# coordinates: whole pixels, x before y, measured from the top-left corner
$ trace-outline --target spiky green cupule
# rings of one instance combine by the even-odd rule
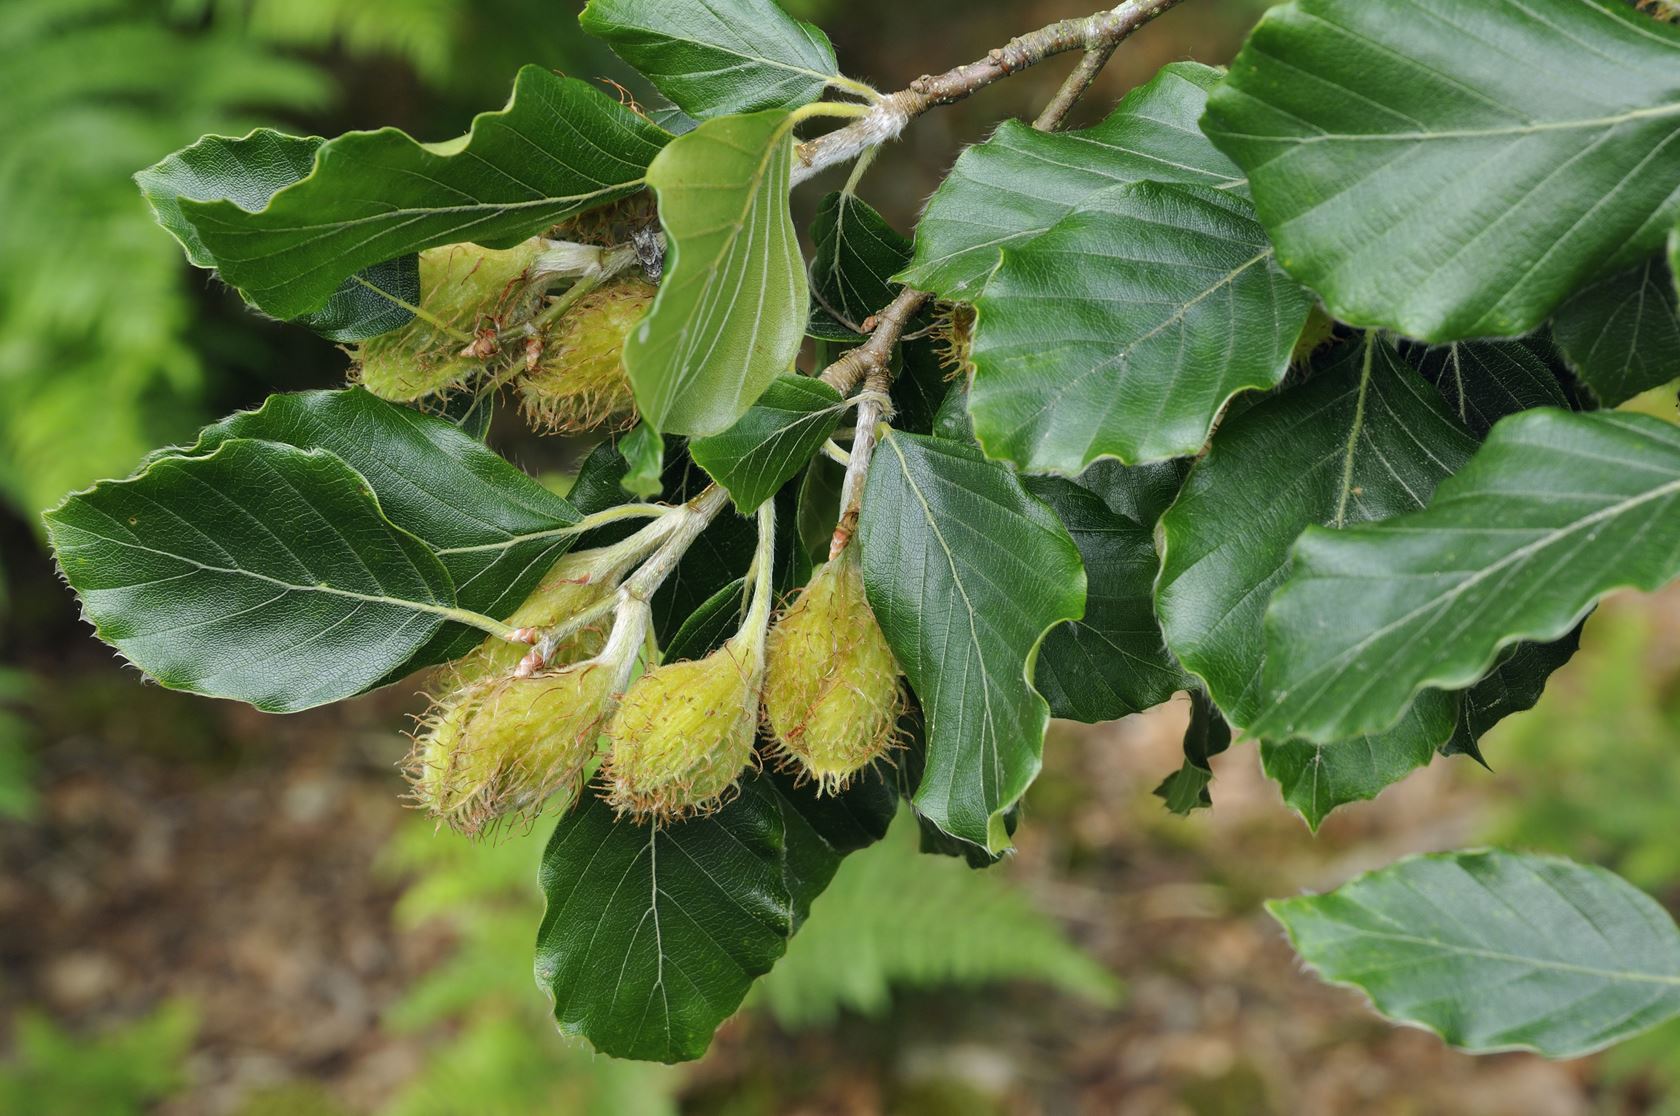
[[[768,636],[764,702],[766,718],[778,752],[815,783],[820,794],[838,792],[891,747],[903,701],[897,664],[866,597],[855,544],[817,569],[792,605],[772,627]]]
[[[620,813],[641,821],[667,822],[710,812],[722,805],[752,761],[757,723],[756,700],[763,669],[762,645],[755,649],[734,640],[705,658],[660,665],[645,672],[622,697],[607,732],[611,748],[604,766],[608,802]]]
[[[750,574],[754,597],[738,632],[720,649],[702,658],[659,665],[648,670],[624,693],[608,729],[610,750],[604,765],[607,801],[622,815],[657,824],[711,812],[725,803],[745,770],[753,763],[772,589],[771,581],[775,534],[773,501],[764,503],[758,513],[758,544]]]
[[[523,413],[535,427],[558,433],[629,426],[636,417],[635,402],[622,358],[626,336],[644,316],[657,290],[654,286],[636,277],[613,280],[583,295],[561,317],[544,340],[540,362],[519,381]]]
[[[536,237],[505,250],[490,250],[473,244],[457,244],[421,251],[419,258],[420,300],[416,316],[403,327],[355,345],[353,377],[373,394],[397,402],[409,402],[462,386],[483,370],[490,354],[479,337],[487,329],[505,330],[531,318],[542,293],[524,282],[526,271],[544,250],[546,242]]]
[[[465,836],[480,836],[506,820],[533,820],[551,797],[560,792],[575,793],[583,770],[596,751],[612,693],[611,665],[592,660],[532,678],[492,677],[469,683],[442,699],[425,719],[406,765],[414,803]]]

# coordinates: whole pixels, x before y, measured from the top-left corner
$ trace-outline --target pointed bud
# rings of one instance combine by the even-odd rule
[[[439,703],[426,720],[406,765],[416,803],[463,834],[478,836],[504,817],[534,819],[550,796],[577,785],[582,770],[595,753],[611,689],[611,669],[592,660],[553,673],[525,679],[488,679],[466,685]]]
[[[606,426],[616,428],[629,425],[635,418],[635,403],[622,360],[625,339],[650,307],[657,288],[639,279],[616,279],[583,296],[559,321],[548,338],[538,367],[519,382],[524,413],[535,426],[554,432],[576,432]]]
[[[794,603],[770,630],[764,691],[766,717],[780,750],[818,784],[819,792],[837,792],[891,746],[902,701],[896,662],[867,600],[855,548],[849,548],[837,558],[819,567]]]
[[[608,800],[618,811],[640,820],[671,821],[717,809],[752,760],[757,720],[757,693],[762,674],[762,654],[738,638],[705,658],[660,665],[643,674],[624,695],[608,730],[612,748],[607,762]]]
[[[375,396],[406,403],[464,384],[482,369],[484,359],[496,352],[496,331],[527,319],[535,308],[535,294],[524,289],[523,276],[542,251],[544,241],[534,238],[506,250],[491,250],[472,244],[448,245],[419,253],[420,313],[400,329],[363,341],[354,348],[355,378]]]

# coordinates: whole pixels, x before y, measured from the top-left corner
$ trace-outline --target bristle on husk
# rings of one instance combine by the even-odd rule
[[[557,792],[575,790],[584,767],[596,752],[610,694],[612,672],[602,664],[588,661],[551,674],[527,678],[490,678],[467,684],[439,701],[423,722],[405,766],[415,804],[462,834],[479,837],[505,820],[532,820]]]
[[[757,695],[763,664],[734,641],[705,658],[660,665],[643,674],[624,694],[608,729],[612,749],[604,765],[607,801],[620,813],[641,821],[668,822],[710,812],[723,804],[752,760],[757,722]]]
[[[616,569],[605,568],[601,550],[587,550],[570,553],[557,563],[527,599],[505,622],[513,629],[549,630],[607,600],[614,593],[617,583]],[[451,666],[457,681],[463,683],[511,673],[530,650],[529,646],[491,635],[472,651]],[[590,658],[601,651],[606,635],[604,622],[585,627],[554,649],[549,661],[562,664]]]
[[[614,280],[583,296],[560,319],[544,342],[539,365],[520,380],[519,388],[524,414],[535,427],[562,434],[602,428],[620,429],[632,424],[636,416],[635,402],[622,360],[625,339],[650,307],[657,288],[638,278]]]
[[[819,567],[795,601],[769,631],[763,705],[771,733],[781,754],[817,784],[819,792],[837,793],[891,747],[903,701],[896,662],[866,597],[855,547],[848,547],[839,557]]]

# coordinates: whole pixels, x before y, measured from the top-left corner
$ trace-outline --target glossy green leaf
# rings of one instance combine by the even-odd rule
[[[600,1052],[617,1057],[671,1062],[694,1059],[703,1053],[715,1028],[737,1009],[751,983],[780,957],[793,930],[792,897],[783,876],[786,830],[778,797],[755,780],[727,807],[711,815],[667,826],[639,826],[617,818],[607,803],[593,796],[559,822],[545,852],[540,881],[548,905],[538,936],[535,969],[538,982],[552,996],[555,1019],[563,1033],[584,1037]]]
[[[180,211],[222,276],[261,310],[287,319],[318,310],[342,281],[363,268],[432,246],[467,241],[506,248],[580,211],[627,196],[643,187],[646,168],[670,136],[592,85],[530,65],[521,71],[506,109],[477,116],[470,134],[445,143],[421,144],[395,128],[350,133],[320,145],[308,176],[278,191],[259,208],[248,208],[235,199],[179,202]]]
[[[659,196],[660,217],[669,239],[666,275],[650,310],[626,342],[624,360],[644,420],[665,432],[698,435],[717,434],[731,426],[777,376],[790,371],[803,339],[809,297],[803,262],[788,206],[789,177],[793,156],[792,120],[780,110],[711,120],[670,143],[648,169],[647,178]]]
[[[1533,337],[1512,341],[1454,342],[1444,346],[1402,345],[1401,352],[1436,387],[1461,423],[1479,438],[1484,436],[1501,417],[1539,406],[1572,407],[1572,401],[1562,382],[1563,368],[1551,344],[1543,338]]]
[[[1209,789],[1213,776],[1210,764],[1211,757],[1226,752],[1232,741],[1231,728],[1209,698],[1199,690],[1190,690],[1191,712],[1183,743],[1185,758],[1179,770],[1170,775],[1155,789],[1154,794],[1162,799],[1170,812],[1184,817],[1196,809],[1211,807],[1212,799]]]
[[[1448,413],[1440,397],[1383,342],[1352,342],[1325,357],[1323,366],[1309,381],[1261,402],[1223,425],[1162,522],[1163,555],[1156,597],[1166,641],[1185,668],[1199,676],[1233,725],[1249,729],[1263,708],[1261,673],[1265,658],[1264,610],[1271,593],[1287,572],[1290,546],[1308,525],[1366,522],[1421,508],[1436,485],[1471,458],[1476,444]]]
[[[1274,595],[1267,615],[1265,684],[1270,708],[1251,728],[1263,735],[1298,735],[1322,742],[1393,725],[1416,693],[1429,687],[1459,690],[1481,678],[1509,643],[1563,637],[1602,594],[1624,586],[1653,589],[1680,573],[1680,429],[1648,416],[1607,412],[1581,414],[1539,408],[1501,421],[1467,467],[1440,487],[1426,509],[1381,523],[1335,531],[1309,527],[1295,546],[1290,577]]]
[[[1034,685],[1049,703],[1052,716],[1096,723],[1143,711],[1166,700],[1188,682],[1167,651],[1154,610],[1152,589],[1158,563],[1153,541],[1154,526],[1162,508],[1170,503],[1183,472],[1176,463],[1135,469],[1103,461],[1074,481],[1056,477],[1026,477],[1027,490],[1054,509],[1079,548],[1088,583],[1084,618],[1057,626],[1045,639],[1036,662]],[[1155,490],[1141,508],[1136,495],[1147,486]],[[1129,473],[1156,474],[1141,486]]]
[[[758,400],[732,427],[722,433],[689,442],[689,451],[694,460],[730,492],[741,515],[752,513],[798,473],[836,430],[846,407],[837,391],[819,379],[800,376],[779,376]]]
[[[131,479],[105,482],[72,496],[46,516],[49,536],[67,581],[82,597],[86,615],[102,637],[163,686],[241,700],[273,713],[294,711],[348,697],[373,685],[418,652],[455,611],[453,586],[442,563],[424,544],[386,519],[365,478],[329,452],[234,438],[202,457],[161,456]]]
[[[822,801],[766,773],[744,780],[739,796],[715,814],[665,826],[639,826],[619,818],[594,795],[559,822],[545,852],[540,882],[548,906],[538,935],[535,968],[538,982],[553,998],[555,1019],[564,1033],[585,1037],[599,1051],[613,1056],[670,1062],[694,1059],[704,1053],[714,1029],[738,1008],[752,981],[771,967],[846,853],[871,843],[885,833],[897,795],[878,777],[865,778],[844,795]]]
[[[1086,582],[1077,546],[1059,519],[1025,490],[1014,473],[960,443],[888,431],[875,453],[863,502],[860,528],[866,589],[877,618],[926,715],[927,765],[914,799],[918,812],[945,832],[996,853],[1009,845],[1003,815],[1020,799],[1040,767],[1049,706],[1029,684],[1040,643],[1054,625],[1083,615]]]
[[[1680,1013],[1680,930],[1660,905],[1605,869],[1548,857],[1489,850],[1418,856],[1356,879],[1329,894],[1271,901],[1267,909],[1282,923],[1301,958],[1329,982],[1365,991],[1378,1011],[1399,1021],[1427,1027],[1453,1045],[1472,1052],[1521,1049],[1560,1059],[1590,1053]]]
[[[1226,401],[1243,389],[1272,387],[1282,380],[1314,299],[1275,265],[1270,244],[1246,200],[1211,188],[1144,182],[1117,186],[1090,198],[1039,238],[1004,250],[1002,262],[978,299],[969,408],[976,436],[990,456],[1011,461],[1026,470],[1074,475],[1099,457],[1113,457],[1136,464],[1198,453]]]
[[[1162,520],[1163,560],[1155,598],[1167,642],[1185,668],[1200,677],[1232,725],[1248,729],[1263,710],[1264,610],[1272,592],[1287,572],[1289,548],[1302,529],[1314,523],[1363,522],[1419,508],[1440,481],[1468,460],[1476,445],[1447,412],[1441,398],[1384,343],[1352,342],[1328,354],[1312,379],[1251,407],[1221,426],[1206,457],[1194,467],[1178,501]],[[1457,720],[1457,698],[1424,695],[1394,729],[1317,746],[1287,738],[1266,741],[1261,754],[1267,773],[1279,781],[1285,800],[1315,828],[1330,809],[1371,796],[1427,761],[1452,737]]]
[[[1315,832],[1330,812],[1349,803],[1370,800],[1417,769],[1425,766],[1462,731],[1471,742],[1476,738],[1462,722],[1459,695],[1427,690],[1412,703],[1399,723],[1387,731],[1320,744],[1297,738],[1262,741],[1260,747],[1263,771],[1277,783],[1284,801]]]
[[[695,119],[776,108],[792,109],[818,99],[828,84],[838,77],[837,61],[827,37],[815,26],[792,18],[772,0],[706,0],[702,3],[674,3],[669,0],[591,0],[579,18],[585,32],[607,41],[616,53],[646,76],[665,97]]]
[[[1601,403],[1611,407],[1680,376],[1680,298],[1665,260],[1658,255],[1643,263],[1584,288],[1559,307],[1553,321],[1552,334],[1573,371]]]
[[[326,141],[318,137],[298,137],[258,128],[242,138],[207,136],[135,175],[136,181],[159,223],[180,242],[192,264],[213,270],[217,262],[181,209],[181,200],[209,201],[228,200],[247,210],[260,210],[277,191],[309,175],[317,149]],[[416,256],[409,254],[370,266],[344,279],[321,307],[296,320],[331,340],[354,343],[400,327],[413,317],[405,306],[419,302],[419,282]]]
[[[272,395],[257,411],[238,413],[202,431],[190,455],[199,456],[232,439],[255,439],[333,453],[366,479],[387,519],[428,545],[449,572],[458,606],[502,620],[519,606],[576,538],[566,530],[580,519],[576,509],[449,421],[386,402],[358,389]],[[403,673],[462,655],[486,637],[478,629],[451,622],[424,649],[398,668]]]
[[[808,332],[812,337],[841,342],[858,343],[864,335],[863,324],[893,301],[902,287],[891,278],[911,260],[913,243],[890,225],[875,209],[852,193],[834,192],[821,199],[811,230],[814,249],[810,275],[813,304]]]
[[[1459,0],[1297,0],[1268,12],[1209,99],[1204,129],[1249,175],[1257,207],[1285,269],[1319,293],[1335,318],[1438,342],[1526,333],[1540,324],[1575,288],[1658,251],[1680,208],[1680,30],[1609,0],[1541,0],[1467,4]]]
[[[1569,634],[1548,643],[1522,643],[1509,648],[1493,671],[1463,694],[1459,722],[1453,737],[1441,750],[1448,755],[1466,754],[1479,762],[1483,762],[1478,740],[1498,722],[1507,716],[1533,708],[1540,698],[1547,678],[1571,659],[1579,646],[1582,625],[1578,625]]]
[[[1119,184],[1149,180],[1241,190],[1241,172],[1196,128],[1210,88],[1218,81],[1219,70],[1184,61],[1165,66],[1151,81],[1130,93],[1102,123],[1088,129],[1050,133],[1037,131],[1017,121],[1006,121],[990,139],[965,151],[930,200],[916,231],[915,257],[899,278],[909,284],[949,299],[973,300],[993,270],[1003,248],[1027,241],[1048,229],[1099,190]]]

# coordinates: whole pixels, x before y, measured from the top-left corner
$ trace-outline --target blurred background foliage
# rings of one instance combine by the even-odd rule
[[[1186,821],[1166,816],[1149,790],[1177,764],[1183,702],[1113,726],[1055,728],[1018,855],[987,873],[915,854],[908,829],[848,861],[785,958],[698,1065],[676,1069],[612,1063],[555,1034],[529,970],[543,829],[480,847],[434,831],[397,808],[398,719],[421,703],[400,691],[282,720],[139,685],[88,638],[38,543],[38,512],[72,488],[129,471],[145,452],[270,392],[340,383],[345,359],[327,342],[248,314],[235,295],[185,264],[132,187],[132,173],[206,132],[238,134],[261,124],[315,135],[393,124],[427,140],[460,133],[474,113],[498,107],[523,62],[631,84],[634,78],[575,31],[576,0],[4,0],[0,7],[0,509],[0,859],[0,1113],[469,1116],[539,1112],[767,1116],[779,1113],[1520,1113],[1524,1116],[1680,1111],[1680,1030],[1657,1032],[1606,1056],[1560,1068],[1520,1055],[1474,1060],[1378,1022],[1353,998],[1302,976],[1257,904],[1264,897],[1330,884],[1408,851],[1490,841],[1593,857],[1680,907],[1680,852],[1672,822],[1680,779],[1680,595],[1613,600],[1589,623],[1582,651],[1534,711],[1507,722],[1484,746],[1495,772],[1442,763],[1308,836],[1241,746],[1215,761],[1217,810]],[[890,89],[927,70],[977,57],[1021,29],[1089,10],[1091,0],[787,0],[787,7],[826,26],[851,72]],[[926,117],[872,169],[864,190],[904,230],[957,151],[1005,115],[1032,115],[1066,70],[1058,63]],[[1088,123],[1166,61],[1227,59],[1267,0],[1209,0],[1177,9],[1134,40],[1109,67],[1075,123]],[[513,436],[501,447],[534,468],[553,456]],[[1672,388],[1638,404],[1673,419]]]

